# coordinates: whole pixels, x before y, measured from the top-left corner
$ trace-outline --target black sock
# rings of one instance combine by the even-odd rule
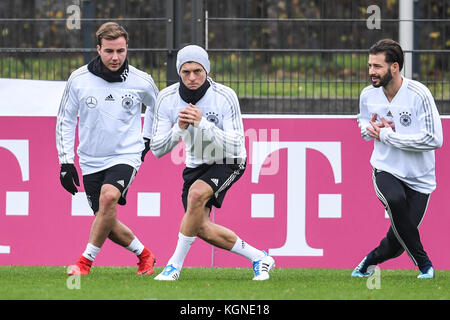
[[[367,272],[367,268],[372,265],[377,265],[377,264],[374,258],[374,253],[375,249],[374,248],[366,257],[366,259],[360,270],[361,273],[365,273]]]
[[[419,268],[422,273],[426,273],[429,269],[431,266],[432,268],[432,264],[430,260],[427,260],[424,264],[420,265],[419,264]]]

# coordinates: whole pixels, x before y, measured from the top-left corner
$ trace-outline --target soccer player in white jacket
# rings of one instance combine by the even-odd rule
[[[78,191],[75,185],[79,185],[78,175],[74,163],[74,155],[75,135],[78,115],[79,144],[77,150],[80,165],[83,176],[83,182],[89,204],[96,216],[92,224],[86,249],[76,264],[68,273],[81,275],[89,274],[92,263],[107,238],[138,255],[138,274],[152,274],[155,258],[151,251],[142,244],[129,228],[117,219],[117,204],[125,205],[127,192],[149,148],[149,142],[144,143],[141,131],[141,104],[147,105],[145,116],[147,123],[152,123],[154,107],[158,90],[151,76],[129,65],[127,59],[128,35],[123,27],[113,22],[107,22],[100,27],[96,34],[98,43],[97,47],[98,57],[73,72],[68,80],[62,99],[57,117],[56,142],[61,169],[60,178],[63,187],[73,195]]]
[[[386,236],[375,249],[370,252],[352,272],[352,277],[363,277],[372,275],[374,266],[387,260],[400,256],[405,250],[420,271],[418,279],[434,278],[434,269],[431,261],[423,247],[418,230],[426,211],[431,193],[436,189],[435,162],[435,149],[440,148],[443,142],[442,124],[433,98],[429,90],[422,83],[403,77],[400,73],[403,65],[404,55],[402,49],[398,43],[390,39],[383,39],[372,46],[369,51],[368,68],[372,85],[363,90],[360,97],[360,112],[357,117],[362,137],[366,140],[374,140],[374,148],[370,161],[373,168],[373,180],[375,191],[390,218],[391,224]]]
[[[154,280],[178,280],[185,258],[192,244],[197,237],[215,246],[243,256],[253,263],[254,276],[253,280],[269,280],[269,272],[274,266],[274,259],[264,251],[258,250],[239,238],[232,230],[212,222],[209,216],[213,205],[220,209],[226,192],[243,175],[246,164],[246,154],[243,124],[238,99],[234,91],[230,88],[215,82],[209,77],[210,65],[208,54],[202,47],[190,45],[183,48],[178,52],[176,65],[181,81],[162,90],[158,96],[153,127],[144,120],[144,137],[151,137],[151,150],[157,157],[161,157],[171,151],[182,139],[186,147],[186,167],[183,172],[184,182],[182,196],[185,213],[179,230],[177,248],[161,273]]]

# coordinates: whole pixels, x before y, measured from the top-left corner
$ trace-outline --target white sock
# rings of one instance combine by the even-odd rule
[[[253,247],[238,237],[237,238],[236,242],[233,247],[230,251],[234,253],[238,254],[248,259],[253,262],[254,261],[258,260],[265,256],[264,252]]]
[[[126,247],[126,249],[136,254],[136,255],[140,255],[142,252],[144,248],[144,246],[136,236],[131,243]]]
[[[88,243],[85,250],[82,255],[83,256],[87,259],[91,261],[94,261],[101,248],[95,246],[90,243]]]
[[[174,253],[170,259],[169,260],[167,264],[168,265],[172,264],[173,266],[179,270],[182,268],[184,260],[187,255],[189,251],[191,246],[196,238],[197,237],[189,237],[179,233],[178,236],[178,240],[176,249]]]

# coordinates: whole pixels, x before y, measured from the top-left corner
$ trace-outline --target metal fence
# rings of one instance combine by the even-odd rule
[[[132,65],[151,74],[160,90],[178,79],[174,72],[176,52],[183,44],[196,43],[206,46],[211,58],[211,75],[215,80],[233,88],[238,95],[243,113],[336,114],[357,114],[358,100],[361,89],[368,85],[367,62],[367,48],[378,39],[388,37],[398,40],[399,19],[397,1],[373,1],[381,10],[380,30],[367,28],[367,1],[332,2],[323,0],[307,1],[285,1],[265,0],[257,1],[137,0],[133,1],[77,0],[56,1],[48,0],[0,1],[0,78],[11,78],[55,80],[66,80],[72,71],[86,63],[96,55],[94,32],[102,22],[113,20],[124,25],[130,34],[129,60]],[[450,114],[450,0],[435,1],[417,1],[414,21],[416,38],[414,49],[405,51],[413,54],[413,77],[427,85],[433,94],[441,114]],[[79,28],[70,28],[74,14],[68,7],[80,8]],[[433,13],[433,3],[437,3],[437,13]]]

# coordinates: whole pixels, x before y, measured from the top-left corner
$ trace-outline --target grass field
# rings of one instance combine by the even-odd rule
[[[78,278],[66,276],[66,267],[46,267],[0,266],[0,300],[218,300],[399,300],[450,300],[450,271],[437,270],[435,280],[416,280],[417,270],[381,270],[380,277],[376,280],[350,278],[351,269],[309,269],[279,268],[272,270],[270,281],[258,282],[251,280],[253,274],[251,269],[233,268],[183,268],[180,281],[170,282],[153,281],[154,276],[160,272],[163,268],[155,268],[155,274],[150,276],[137,275],[135,267],[94,267],[90,275]]]

